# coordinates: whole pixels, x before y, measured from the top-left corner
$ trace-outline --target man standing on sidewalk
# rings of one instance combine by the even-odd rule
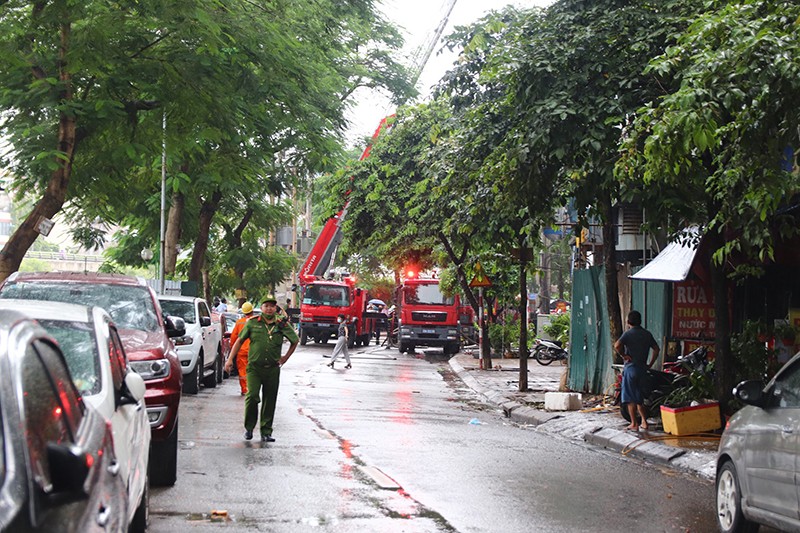
[[[234,345],[231,349],[231,354],[237,353],[245,340],[250,339],[250,345],[246,372],[247,378],[247,392],[245,398],[244,437],[247,441],[253,438],[253,431],[259,419],[258,403],[263,401],[260,412],[261,443],[274,442],[272,435],[274,416],[279,386],[281,368],[293,353],[299,341],[297,334],[287,320],[276,316],[277,300],[270,295],[262,301],[260,316],[247,321]],[[285,355],[281,356],[283,341],[285,337],[291,343]],[[226,362],[225,369],[230,372],[233,362],[231,355]]]
[[[660,351],[659,347],[652,334],[641,326],[642,318],[638,311],[633,310],[628,315],[627,321],[629,328],[615,343],[614,348],[624,361],[621,396],[621,401],[624,409],[626,404],[632,423],[626,428],[630,430],[648,429],[644,402],[648,377],[648,369],[655,363]],[[648,356],[651,348],[653,352],[653,358],[648,361]],[[637,410],[642,422],[637,423]]]

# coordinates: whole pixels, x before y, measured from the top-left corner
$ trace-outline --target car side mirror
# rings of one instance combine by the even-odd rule
[[[206,316],[201,316],[200,319],[200,323],[201,327],[206,327],[211,326],[211,318]]]
[[[70,493],[81,498],[88,497],[83,488],[89,472],[89,465],[91,461],[86,453],[82,452],[77,446],[51,443],[47,444],[47,454],[53,493]]]
[[[185,334],[185,323],[183,319],[179,317],[173,316],[168,316],[164,318],[165,322],[165,327],[167,334],[169,338],[184,336]]]
[[[740,383],[734,388],[733,393],[734,397],[746,404],[759,407],[763,407],[765,402],[764,387],[764,383],[758,380],[748,380]]]
[[[133,371],[129,371],[124,378],[124,383],[125,387],[122,394],[121,399],[122,404],[128,403],[135,404],[142,400],[145,396],[146,386],[142,377],[137,373]]]

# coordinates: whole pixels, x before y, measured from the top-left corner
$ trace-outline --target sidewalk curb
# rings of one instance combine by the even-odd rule
[[[708,454],[687,454],[686,450],[663,444],[643,438],[639,433],[589,423],[589,427],[585,431],[580,429],[575,434],[575,426],[580,424],[577,418],[581,416],[578,411],[562,412],[550,412],[532,408],[510,399],[501,392],[487,388],[474,376],[467,371],[456,358],[452,357],[449,361],[451,369],[465,384],[491,404],[501,408],[506,417],[512,421],[524,425],[536,426],[537,430],[571,440],[582,440],[594,446],[618,452],[627,457],[633,457],[657,464],[667,466],[683,472],[691,472],[705,479],[714,480],[714,460],[708,461]],[[570,425],[570,419],[575,420],[576,424]]]

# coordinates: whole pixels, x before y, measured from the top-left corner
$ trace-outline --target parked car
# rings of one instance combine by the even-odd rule
[[[0,416],[0,531],[17,533],[34,531],[49,532],[122,532],[127,530],[128,509],[126,491],[114,451],[111,429],[103,416],[84,400],[74,384],[66,362],[55,340],[36,322],[15,311],[0,310]]]
[[[800,352],[788,362],[765,387],[761,381],[744,381],[734,389],[734,397],[747,404],[731,418],[722,436],[718,450],[716,478],[716,503],[719,529],[724,532],[755,531],[761,524],[788,531],[800,531],[800,501],[798,496],[800,488]]]
[[[227,360],[232,345],[231,340],[231,334],[237,320],[243,316],[243,314],[236,312],[226,312],[220,314],[221,323],[223,327],[222,332],[222,347],[223,361]],[[234,376],[238,374],[235,364],[232,371]],[[228,373],[224,371],[224,376],[228,378]]]
[[[36,320],[59,344],[75,384],[85,401],[111,422],[115,453],[120,469],[120,476],[125,483],[128,496],[128,520],[131,532],[143,532],[147,527],[149,494],[148,463],[151,433],[144,403],[146,386],[141,376],[129,369],[126,355],[116,328],[107,312],[101,308],[49,301],[45,306],[41,301],[2,299],[0,309],[16,310]]]
[[[44,300],[100,306],[108,312],[116,325],[131,368],[141,375],[146,385],[145,399],[152,436],[150,455],[150,483],[164,487],[173,485],[177,479],[178,415],[182,384],[182,376],[179,359],[170,338],[185,334],[184,325],[180,318],[164,318],[154,291],[141,279],[123,275],[73,272],[25,273],[15,272],[0,285],[0,298]]]
[[[201,382],[206,388],[212,388],[223,381],[222,327],[218,316],[212,321],[212,314],[205,300],[196,297],[159,295],[158,299],[165,314],[182,318],[186,326],[184,335],[173,338],[184,376],[183,385],[183,392],[190,394],[198,394]]]

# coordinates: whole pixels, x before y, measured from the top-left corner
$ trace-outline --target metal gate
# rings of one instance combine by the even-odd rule
[[[612,356],[604,280],[604,267],[600,266],[574,272],[573,283],[573,302],[571,307],[570,362],[568,381],[568,389],[598,394],[604,392],[607,387],[613,383]]]

